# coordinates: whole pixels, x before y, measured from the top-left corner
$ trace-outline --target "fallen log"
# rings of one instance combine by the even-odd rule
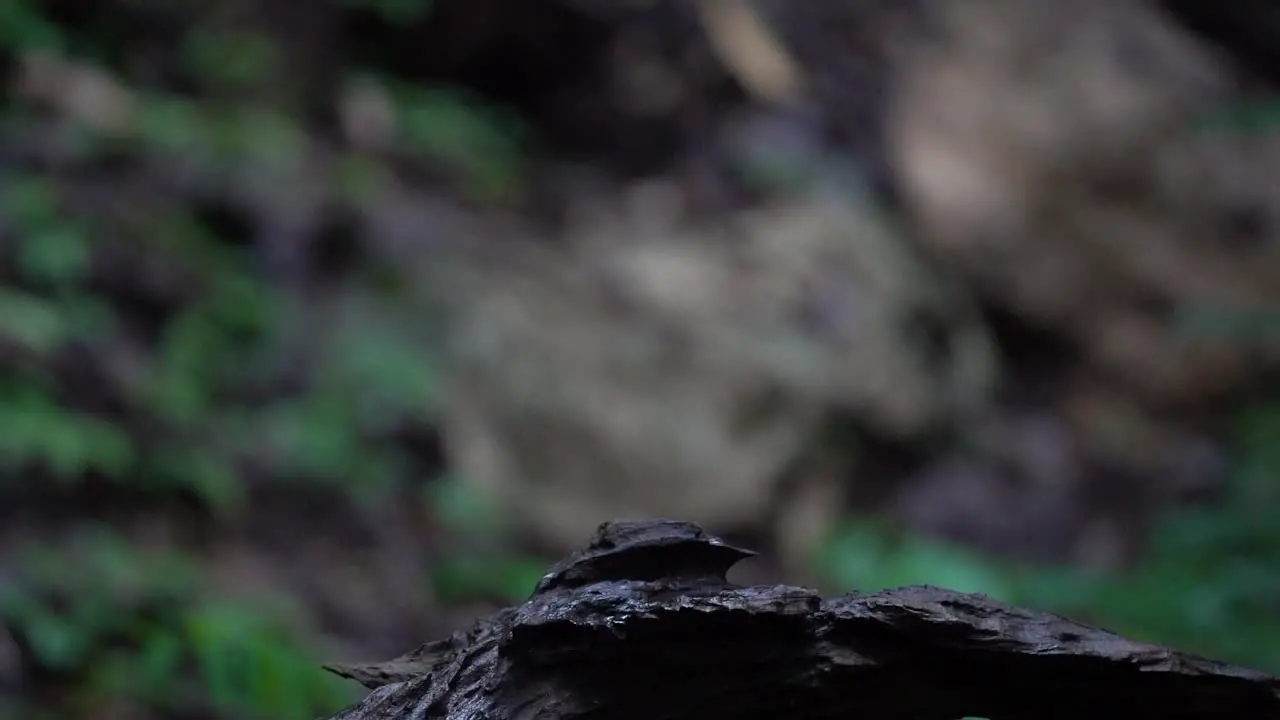
[[[724,578],[732,564],[754,553],[720,541],[692,523],[652,519],[603,523],[587,547],[554,566],[525,603],[478,620],[472,627],[383,664],[326,666],[330,671],[362,683],[373,691],[361,702],[333,716],[329,720],[381,720],[567,718],[740,720],[754,718],[900,718],[948,720],[969,716],[992,718],[1159,718],[1169,720],[1199,718],[1280,719],[1280,678],[1132,640],[1058,616],[1010,606],[983,596],[921,586],[823,599],[812,590],[789,586],[736,587]]]

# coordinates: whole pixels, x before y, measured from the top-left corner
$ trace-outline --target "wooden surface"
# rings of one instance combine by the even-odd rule
[[[1005,605],[986,597],[921,586],[823,599],[809,589],[786,586],[734,587],[723,578],[729,566],[752,553],[729,546],[692,524],[670,521],[604,523],[586,548],[553,567],[526,603],[478,620],[471,628],[381,665],[328,665],[329,670],[359,681],[373,690],[366,699],[329,720],[387,720],[545,718],[908,718],[950,720],[968,715],[990,718],[1197,718],[1280,719],[1280,679],[1139,642],[1060,617]]]

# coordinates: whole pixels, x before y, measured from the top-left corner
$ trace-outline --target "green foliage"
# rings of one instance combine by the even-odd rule
[[[270,38],[257,34],[241,32],[221,32],[206,26],[195,26],[185,37],[181,49],[183,65],[192,75],[205,78],[220,86],[236,89],[252,89],[268,74],[268,70],[279,62],[278,48]]]
[[[438,598],[444,603],[459,603],[481,599],[499,600],[517,604],[528,598],[547,569],[547,563],[539,558],[515,556],[499,551],[485,554],[460,553],[444,557],[432,567],[429,579]]]
[[[1280,576],[1274,570],[1280,552],[1280,405],[1252,409],[1242,416],[1237,435],[1237,469],[1231,491],[1215,509],[1185,509],[1169,516],[1154,535],[1150,559],[1133,580],[1136,591],[1128,596],[1115,587],[1104,588],[1102,596],[1121,621],[1139,631],[1182,646],[1280,672]]]
[[[34,352],[43,354],[60,345],[65,341],[67,330],[63,317],[51,302],[24,292],[0,289],[0,338]]]
[[[193,559],[173,551],[145,551],[113,532],[93,527],[61,547],[31,545],[21,552],[22,581],[0,586],[0,619],[26,640],[40,665],[71,677],[83,677],[67,700],[66,712],[85,711],[127,698],[158,710],[188,711],[194,703],[230,717],[306,720],[352,701],[349,687],[316,671],[314,652],[303,642],[297,624],[285,620],[298,615],[297,609],[220,598],[201,582],[201,568]]]
[[[41,51],[58,51],[64,47],[64,35],[60,28],[41,12],[39,0],[7,0],[0,4],[0,50]]]
[[[33,281],[55,287],[76,281],[84,275],[90,259],[86,236],[82,228],[61,211],[57,188],[50,178],[29,175],[20,177],[9,185],[6,193],[0,201],[0,211],[29,235],[19,249],[17,263],[24,276]]]
[[[29,482],[31,473],[41,473],[70,489],[93,476],[111,480],[139,494],[183,492],[200,500],[212,516],[230,519],[243,507],[250,487],[241,462],[259,439],[247,434],[237,446],[233,430],[265,424],[270,432],[302,438],[276,472],[301,472],[323,452],[343,454],[326,469],[356,492],[369,476],[351,472],[365,460],[395,452],[366,442],[366,415],[376,411],[429,413],[430,377],[410,376],[407,347],[396,348],[377,359],[339,356],[318,374],[338,379],[261,409],[238,400],[238,387],[261,378],[282,300],[251,275],[241,254],[223,252],[211,234],[169,235],[171,257],[187,254],[205,271],[208,290],[166,322],[148,370],[133,389],[131,418],[110,418],[76,409],[48,371],[11,369],[0,374],[0,476],[10,483]],[[198,569],[182,555],[145,553],[119,537],[97,533],[70,549],[32,548],[18,561],[25,578],[2,589],[0,617],[28,639],[40,665],[80,678],[72,694],[77,712],[124,695],[155,709],[176,711],[195,698],[228,717],[311,718],[351,699],[318,671],[318,658],[300,644],[298,629],[280,626],[278,614],[256,604],[215,600],[194,581]],[[74,264],[45,256],[40,263],[19,263],[20,275],[45,293],[11,290],[0,293],[0,335],[44,356],[100,336],[82,331],[73,300],[87,295],[72,286],[80,273],[66,271]],[[18,258],[47,237],[41,231],[48,214],[28,212]],[[329,416],[278,412],[290,403],[333,408]],[[380,380],[384,388],[366,397],[363,409],[352,401],[358,386],[376,388]],[[17,193],[24,207],[37,207],[38,193]],[[370,337],[346,337],[350,348],[362,348]],[[316,417],[329,417],[329,424],[317,431]],[[392,384],[413,392],[396,394],[387,389]]]
[[[404,418],[429,424],[433,412],[436,382],[422,344],[404,336],[405,310],[393,310],[403,298],[373,299],[339,321],[311,359],[310,382],[298,392],[281,395],[266,403],[248,402],[244,393],[273,382],[290,327],[301,322],[289,297],[253,274],[250,256],[179,206],[158,206],[125,244],[91,246],[76,231],[76,214],[59,211],[51,184],[39,175],[17,175],[0,185],[7,215],[17,232],[15,270],[28,289],[0,289],[0,338],[45,359],[79,346],[102,347],[115,342],[116,311],[107,299],[93,295],[83,276],[94,250],[160,257],[151,267],[192,279],[193,296],[170,315],[135,381],[121,387],[131,404],[124,417],[108,418],[82,412],[68,403],[56,380],[42,371],[0,373],[0,471],[38,467],[73,485],[93,472],[141,488],[168,488],[192,495],[218,514],[234,513],[244,502],[243,464],[269,451],[271,466],[262,480],[318,480],[366,499],[403,479],[398,447],[376,438],[386,424]]]
[[[457,478],[445,476],[425,488],[425,499],[448,534],[457,540],[461,548],[440,559],[432,568],[429,578],[434,596],[447,603],[458,602],[499,600],[511,603],[523,602],[531,593],[547,569],[546,559],[511,553],[503,540],[507,530],[500,521],[500,515],[481,498],[475,488]]]
[[[505,200],[519,190],[523,159],[521,126],[513,117],[485,107],[454,91],[418,88],[407,84],[395,83],[391,87],[404,145],[421,158],[440,164],[460,174],[466,188],[482,200],[495,201]]]
[[[136,453],[132,439],[121,430],[104,420],[60,406],[34,383],[6,382],[0,377],[0,465],[12,468],[43,468],[56,480],[63,483],[73,483],[90,472],[96,472],[111,478],[120,478],[134,461]]]
[[[1280,673],[1280,576],[1275,570],[1280,551],[1280,405],[1270,405],[1244,413],[1237,434],[1237,470],[1228,495],[1217,506],[1178,510],[1165,516],[1155,530],[1144,562],[1119,577],[1101,577],[1072,570],[1015,567],[921,538],[899,537],[871,523],[853,523],[835,535],[817,560],[819,568],[834,586],[870,590],[922,582],[985,594],[1015,604],[1041,608],[1099,624],[1132,637],[1252,667]]]
[[[826,579],[836,586],[864,589],[885,588],[924,583],[941,586],[963,592],[980,592],[996,597],[1009,597],[1013,588],[1012,584],[994,564],[977,554],[949,545],[895,532],[882,523],[872,521],[848,523],[836,533],[822,549],[816,563]]]
[[[133,141],[151,152],[180,155],[202,164],[210,171],[234,167],[240,164],[251,164],[283,172],[297,170],[306,150],[303,132],[286,117],[273,110],[239,105],[220,107],[194,100],[157,93],[139,93],[135,123],[124,130],[124,139]]]
[[[151,656],[160,660],[156,667],[171,666],[178,646],[192,647],[203,686],[210,694],[215,707],[230,716],[276,718],[309,718],[352,701],[352,694],[345,685],[315,672],[314,659],[318,653],[302,648],[293,631],[282,621],[283,613],[265,615],[260,604],[251,604],[207,601],[183,614],[181,621],[181,636],[166,639]]]
[[[1218,134],[1264,134],[1274,132],[1280,127],[1280,102],[1271,99],[1259,101],[1235,103],[1224,108],[1208,112],[1198,121],[1199,128],[1202,132]]]
[[[216,223],[168,187],[119,196],[128,209],[83,201],[77,169],[64,175],[18,162],[0,173],[0,490],[24,486],[72,509],[105,484],[116,497],[195,509],[189,523],[211,533],[239,525],[257,489],[276,484],[374,506],[415,481],[409,450],[394,434],[400,426],[432,426],[438,389],[425,342],[405,331],[417,324],[413,297],[385,282],[386,271],[349,267],[326,293],[342,299],[336,316],[319,321],[293,288],[262,276],[255,243]],[[58,677],[62,707],[0,707],[3,716],[91,717],[122,699],[152,713],[286,720],[325,714],[353,699],[348,685],[323,673],[304,612],[259,599],[229,598],[203,582],[198,558],[180,545],[150,551],[118,534],[92,529],[70,544],[32,542],[6,569],[18,580],[0,585],[0,620],[29,643],[36,665]],[[319,144],[335,166],[315,184],[338,190],[338,199],[358,207],[382,188],[391,174],[386,157],[333,150],[283,104],[276,100],[280,52],[273,39],[251,29],[230,29],[193,9],[164,10],[190,19],[161,59],[88,27],[62,28],[45,18],[41,3],[19,0],[0,4],[0,50],[11,52],[74,50],[79,61],[100,61],[131,102],[121,121],[98,128],[55,120],[65,153],[89,166],[105,160],[130,180],[133,166],[175,165],[206,188],[247,181],[286,187],[316,169],[310,162]],[[392,92],[398,124],[397,152],[455,179],[478,198],[504,198],[520,188],[521,148],[514,122],[455,95],[374,77]],[[448,563],[423,579],[445,596],[524,595],[537,580],[530,562],[501,560],[498,573]],[[419,21],[432,5],[424,0],[352,0],[395,24]],[[48,123],[48,118],[12,98],[0,118],[6,141]],[[179,93],[163,83],[132,82],[131,72],[156,61],[195,84]],[[162,288],[139,306],[117,289],[134,285]],[[90,369],[88,383],[69,367]]]

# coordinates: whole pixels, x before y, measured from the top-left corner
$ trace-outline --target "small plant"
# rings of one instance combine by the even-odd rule
[[[832,585],[870,591],[904,584],[929,583],[985,594],[1014,604],[1040,608],[1084,619],[1133,637],[1240,664],[1280,672],[1280,575],[1275,572],[1275,558],[1280,556],[1280,406],[1271,405],[1244,412],[1237,433],[1237,469],[1227,497],[1214,506],[1171,511],[1156,527],[1145,560],[1122,577],[1101,577],[1068,569],[1015,567],[940,543],[911,537],[899,537],[874,523],[854,522],[834,535],[817,562]]]
[[[176,551],[143,551],[125,538],[105,528],[87,528],[59,547],[32,544],[21,552],[21,581],[0,587],[0,618],[31,650],[30,662],[63,679],[67,713],[85,713],[122,699],[159,711],[187,711],[196,704],[233,717],[307,720],[351,701],[350,689],[317,671],[317,653],[306,647],[297,622],[285,622],[284,617],[298,617],[298,609],[215,597],[202,582],[199,562]]]

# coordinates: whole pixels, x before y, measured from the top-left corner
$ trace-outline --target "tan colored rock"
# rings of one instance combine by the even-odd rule
[[[1204,126],[1207,115],[1228,107],[1230,84],[1224,65],[1147,3],[1088,0],[1071,4],[1044,0],[1010,3],[990,1],[936,4],[937,31],[903,49],[896,62],[895,100],[889,123],[892,150],[922,241],[1001,304],[1038,324],[1064,331],[1085,349],[1090,360],[1152,397],[1178,403],[1242,386],[1268,356],[1260,329],[1252,338],[1220,332],[1233,326],[1230,318],[1280,313],[1280,132],[1246,135]],[[1197,326],[1186,321],[1215,312],[1221,315]]]
[[[814,191],[741,213],[721,223],[699,225],[659,211],[662,193],[647,192],[636,214],[613,209],[588,215],[568,237],[550,241],[513,240],[440,253],[431,274],[448,319],[450,401],[445,426],[451,461],[465,477],[525,524],[556,543],[577,544],[603,517],[676,516],[717,527],[761,522],[774,513],[781,477],[814,440],[829,409],[850,408],[887,433],[910,436],[984,402],[995,377],[990,345],[975,311],[960,294],[916,258],[904,242],[852,194]]]

